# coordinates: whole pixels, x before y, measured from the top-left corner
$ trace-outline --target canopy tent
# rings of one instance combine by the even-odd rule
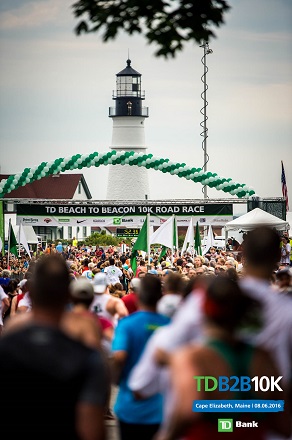
[[[260,226],[265,226],[277,229],[278,230],[289,230],[290,226],[288,221],[284,221],[273,215],[259,208],[256,208],[251,211],[241,216],[240,217],[225,224],[225,231],[231,230],[235,230],[250,231]]]
[[[32,226],[28,225],[24,225],[23,228],[26,239],[29,244],[36,244],[38,243],[38,239],[36,234]],[[13,227],[16,238],[18,240],[19,229],[19,225],[18,225],[13,226]]]

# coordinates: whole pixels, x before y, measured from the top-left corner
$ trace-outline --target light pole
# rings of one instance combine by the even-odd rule
[[[203,169],[205,173],[207,170],[207,164],[209,160],[209,156],[207,152],[207,139],[208,135],[207,120],[208,119],[206,110],[208,103],[207,98],[207,94],[208,86],[206,80],[208,69],[206,62],[206,55],[211,54],[213,51],[209,47],[208,42],[205,42],[199,47],[203,47],[204,51],[204,54],[201,60],[204,67],[204,72],[201,79],[204,85],[204,89],[201,95],[202,100],[203,98],[204,105],[199,112],[203,115],[203,120],[200,124],[203,130],[199,135],[203,136],[202,147],[204,154],[204,160]],[[207,191],[207,187],[205,184],[203,188],[204,199],[208,198]]]

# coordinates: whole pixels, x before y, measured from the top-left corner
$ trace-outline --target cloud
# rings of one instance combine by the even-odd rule
[[[45,0],[47,1],[27,2],[23,5],[17,8],[10,10],[1,13],[0,20],[0,26],[1,30],[18,30],[36,28],[54,22],[59,19],[61,10],[63,9],[64,3],[57,0]]]

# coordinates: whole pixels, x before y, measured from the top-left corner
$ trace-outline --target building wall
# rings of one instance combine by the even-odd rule
[[[147,197],[149,198],[148,170],[142,167],[125,165],[116,165],[109,168],[107,191],[107,200],[143,200]],[[145,144],[145,137],[144,124],[145,118],[141,117],[132,117],[126,116],[124,117],[117,117],[113,118],[113,128],[111,149],[122,151],[129,151],[133,150],[139,152],[147,153],[147,148]]]

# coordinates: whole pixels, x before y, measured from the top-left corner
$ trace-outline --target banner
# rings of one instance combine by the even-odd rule
[[[147,213],[150,213],[150,224],[153,226],[159,226],[165,222],[171,215],[176,214],[177,226],[187,226],[192,216],[198,221],[199,225],[206,225],[211,224],[221,226],[233,219],[233,204],[222,204],[216,203],[202,204],[179,202],[170,203],[153,203],[135,204],[132,202],[114,205],[103,203],[92,205],[79,203],[57,204],[17,204],[17,224],[37,226],[72,226],[127,227],[131,228],[136,227],[142,227]]]

